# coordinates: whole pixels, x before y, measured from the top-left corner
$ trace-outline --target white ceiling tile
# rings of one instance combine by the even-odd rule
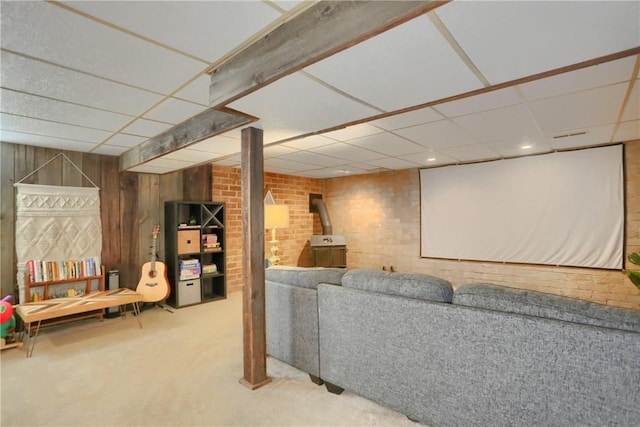
[[[393,157],[390,157],[382,159],[368,161],[368,163],[384,168],[395,170],[414,168],[418,167],[420,165],[415,162]]]
[[[473,135],[478,141],[483,142],[512,139],[524,136],[526,137],[539,135],[538,129],[525,106],[521,104],[459,117],[452,119],[452,121]]]
[[[131,148],[147,140],[147,138],[140,137],[136,136],[119,133],[115,135],[106,142],[111,145]]]
[[[167,158],[163,156],[152,160],[146,163],[145,165],[160,168],[166,168],[174,170],[178,170],[189,167],[194,165],[194,162],[188,161],[179,160]]]
[[[234,155],[220,159],[217,159],[213,161],[214,164],[222,166],[234,167],[238,167],[239,168],[241,164],[241,159],[239,153],[238,155]]]
[[[252,123],[252,126],[263,130],[263,144],[268,144],[300,136],[302,132],[298,130],[287,128],[280,128],[270,125],[264,128],[264,123],[261,121],[257,121],[259,122]]]
[[[122,154],[129,149],[126,147],[115,146],[104,144],[97,147],[91,151],[93,154],[97,154],[113,156],[118,156]]]
[[[18,116],[0,113],[0,129],[56,137],[94,143],[99,143],[111,135],[111,132],[104,131],[70,125]]]
[[[409,141],[391,133],[386,132],[355,139],[349,140],[348,144],[357,146],[390,156],[409,154],[424,151],[424,147],[416,143]]]
[[[286,168],[270,167],[267,169],[265,169],[265,172],[283,175],[298,176],[303,176],[303,173],[307,171],[293,171],[289,169]]]
[[[400,135],[425,147],[437,150],[444,148],[474,144],[478,142],[474,137],[451,122],[447,120],[444,120],[394,131],[396,134]]]
[[[342,177],[367,173],[367,170],[357,168],[353,166],[346,166],[348,167],[332,168],[326,168],[306,171],[299,173],[299,175],[312,178],[329,178]]]
[[[147,42],[77,14],[71,13],[48,2],[2,2],[2,15],[1,19],[2,33],[1,47],[25,54],[120,82],[166,94],[174,90],[187,79],[196,75],[206,67],[204,63]],[[148,22],[154,20],[144,19]]]
[[[169,123],[176,124],[194,116],[207,108],[200,105],[174,98],[169,98],[147,113],[143,118]]]
[[[0,89],[0,110],[18,115],[39,119],[105,130],[114,131],[119,129],[131,120],[132,117],[120,114],[108,112],[91,108],[45,98],[4,89]]]
[[[134,121],[134,122],[123,129],[123,132],[130,134],[135,135],[141,136],[149,138],[157,135],[171,128],[173,126],[170,124],[141,118]]]
[[[456,117],[485,111],[498,108],[519,104],[521,100],[517,92],[512,87],[500,90],[494,91],[466,98],[435,106],[435,109],[447,117]]]
[[[264,159],[264,165],[265,169],[270,168],[276,168],[284,170],[293,171],[308,170],[317,168],[318,167],[313,165],[282,159],[284,158],[273,158],[269,159]]]
[[[604,144],[610,143],[614,129],[614,123],[601,126],[568,130],[565,135],[572,135],[559,138],[547,138],[547,142],[551,148],[559,150]]]
[[[179,91],[174,94],[173,97],[193,102],[208,107],[209,105],[209,86],[211,78],[208,74],[204,74],[196,79]]]
[[[460,161],[475,161],[497,159],[501,157],[498,153],[488,147],[484,144],[475,144],[473,145],[453,147],[439,150],[445,155]]]
[[[252,122],[251,126],[239,127],[228,131],[221,134],[220,136],[224,136],[225,137],[234,139],[238,141],[238,144],[241,140],[241,135],[242,131],[244,128],[253,127],[257,127],[254,122],[253,124]]]
[[[288,129],[299,135],[306,133],[320,131],[346,122],[358,120],[378,113],[379,112],[347,98],[298,73],[296,73],[279,80],[228,105],[232,108],[260,118],[260,122],[265,132],[271,128],[283,130]]]
[[[410,155],[398,156],[398,158],[413,162],[419,164],[423,166],[432,167],[439,166],[447,164],[454,164],[458,162],[458,160],[447,156],[438,152],[431,150],[420,152]]]
[[[614,123],[617,119],[628,84],[623,83],[616,85],[570,94],[530,102],[529,106],[537,122],[548,136],[552,136],[556,133],[578,128]]]
[[[633,88],[630,94],[628,101],[621,119],[623,121],[627,121],[640,119],[640,80],[636,80]]]
[[[181,149],[165,155],[161,157],[165,159],[177,160],[187,162],[193,164],[205,162],[216,158],[221,156],[221,154],[209,153],[204,152],[185,148],[186,149]]]
[[[3,51],[1,55],[2,87],[19,91],[101,109],[133,115],[139,115],[161,99],[160,95],[84,74]]]
[[[504,157],[513,157],[544,153],[552,151],[551,147],[545,138],[541,136],[536,136],[532,137],[527,137],[496,141],[486,144],[486,146]]]
[[[356,45],[308,67],[304,70],[349,94],[387,111],[392,111],[406,107],[420,104],[480,88],[482,84],[462,61],[427,16],[421,16]]]
[[[315,153],[306,151],[300,151],[295,153],[290,154],[280,157],[283,159],[320,167],[329,167],[343,165],[348,162],[344,160]]]
[[[320,147],[309,151],[317,153],[348,160],[360,162],[367,162],[371,160],[383,158],[385,157],[384,155],[368,150],[344,143],[336,143],[336,144]]]
[[[353,168],[368,172],[375,171],[380,169],[380,166],[372,165],[374,164],[362,163],[352,163],[345,166],[342,166],[342,168],[349,168],[347,169],[342,169],[348,171],[352,168]],[[401,157],[403,156],[398,156]]]
[[[442,120],[443,116],[432,108],[429,107],[401,114],[399,114],[368,122],[371,125],[387,130],[394,130],[440,120]]]
[[[277,157],[297,152],[299,150],[286,146],[278,144],[280,145],[273,145],[263,148],[263,154],[264,158],[268,158]]]
[[[174,170],[170,168],[159,167],[151,165],[146,164],[142,164],[128,169],[127,170],[131,172],[143,173],[156,174],[163,174],[168,173]]]
[[[190,150],[194,150],[225,155],[230,154],[239,153],[241,150],[241,144],[238,140],[224,136],[218,135],[204,140],[200,142],[193,144],[188,147]]]
[[[366,136],[384,132],[384,130],[367,123],[362,123],[334,131],[321,134],[322,136],[330,138],[342,142]]]
[[[4,130],[0,130],[0,141],[25,145],[33,145],[43,147],[84,152],[88,152],[97,145],[96,144],[59,138],[47,136],[23,133]]]
[[[552,2],[537,1],[497,2],[482,1],[478,2],[450,2],[435,11],[455,39],[486,78],[493,84],[527,76],[594,58],[640,45],[640,2],[584,1],[574,2],[570,1]]]
[[[640,139],[640,120],[634,120],[620,123],[620,125],[615,134],[614,142],[624,142],[629,141],[636,140]]]
[[[283,9],[288,11],[292,9],[301,3],[302,3],[308,0],[283,0],[272,0],[272,3],[274,3],[279,7]]]
[[[311,136],[286,142],[280,145],[282,145],[301,150],[311,149],[327,145],[334,144],[335,140],[327,138],[321,135],[313,135]]]
[[[84,2],[71,1],[66,3],[70,6],[134,32],[210,62],[216,61],[281,15],[265,3],[256,1],[191,1],[185,5],[185,1],[121,1],[114,7],[113,2],[88,1]]]
[[[570,72],[561,74],[543,79],[537,80],[524,84],[518,86],[526,99],[530,101],[550,97],[591,89],[598,87],[619,83],[630,80],[636,59],[636,56],[625,58]]]

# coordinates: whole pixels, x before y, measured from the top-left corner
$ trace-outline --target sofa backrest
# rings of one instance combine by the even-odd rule
[[[318,283],[324,283],[340,285],[343,276],[347,270],[342,268],[306,267],[282,266],[273,266],[265,270],[265,279],[269,281],[308,288],[317,289]]]
[[[433,276],[417,273],[401,273],[367,269],[357,269],[347,272],[342,279],[342,286],[350,288],[418,299],[440,302],[451,302],[453,291],[451,283],[443,279]]]
[[[453,296],[452,304],[514,313],[610,328],[636,332],[640,332],[640,311],[604,305],[577,299],[535,291],[512,288],[495,284],[479,283],[477,284],[465,284],[456,289]]]

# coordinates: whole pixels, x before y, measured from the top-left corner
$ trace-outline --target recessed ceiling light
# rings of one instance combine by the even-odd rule
[[[525,150],[528,149],[532,148],[532,145],[530,144],[524,144],[526,145],[522,145],[521,148]]]
[[[436,158],[434,157],[429,158],[427,160],[428,162],[432,162],[436,160]]]

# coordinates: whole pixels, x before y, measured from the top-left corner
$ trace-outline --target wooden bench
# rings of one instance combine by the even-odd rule
[[[123,307],[128,304],[132,304],[135,316],[138,322],[139,327],[143,328],[140,319],[140,308],[139,303],[143,301],[143,295],[126,288],[119,288],[113,290],[93,292],[82,296],[59,298],[21,304],[14,306],[15,311],[25,324],[22,336],[26,330],[28,337],[32,332],[32,323],[36,323],[34,336],[30,340],[26,356],[30,357],[32,355],[36,340],[41,326],[56,324],[56,319],[77,315],[77,320],[87,318],[81,315],[95,311],[101,319],[100,312],[104,313],[104,309],[116,306],[120,307],[121,315],[124,315]],[[94,312],[90,317],[97,316]]]

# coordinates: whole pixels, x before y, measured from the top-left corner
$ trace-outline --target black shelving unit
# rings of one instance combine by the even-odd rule
[[[165,204],[165,247],[167,272],[171,288],[171,292],[167,303],[177,308],[227,298],[225,270],[226,266],[225,251],[225,204],[220,202],[168,201]]]

